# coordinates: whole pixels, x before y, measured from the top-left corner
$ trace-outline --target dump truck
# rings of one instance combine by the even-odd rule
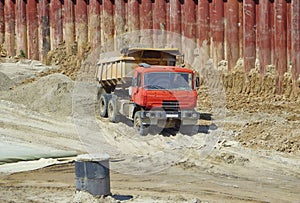
[[[122,49],[119,56],[103,57],[97,62],[96,78],[98,86],[99,113],[101,117],[108,117],[110,122],[118,122],[124,118],[129,119],[133,121],[133,126],[140,135],[147,135],[150,131],[158,132],[166,128],[172,128],[177,129],[186,134],[192,134],[197,132],[198,128],[198,124],[199,114],[196,110],[197,102],[197,93],[196,89],[199,83],[199,78],[195,76],[194,71],[183,66],[184,62],[184,58],[176,48],[144,48],[132,47]]]

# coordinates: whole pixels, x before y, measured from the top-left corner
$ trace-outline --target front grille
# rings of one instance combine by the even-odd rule
[[[179,107],[179,102],[177,100],[173,100],[167,101],[169,100],[164,100],[162,103],[162,108],[166,111],[178,111]]]

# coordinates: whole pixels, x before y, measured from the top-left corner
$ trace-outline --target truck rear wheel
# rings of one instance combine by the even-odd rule
[[[148,127],[142,123],[141,112],[139,111],[137,111],[134,116],[134,127],[141,136],[144,136],[148,134]]]
[[[109,100],[108,105],[107,112],[109,120],[114,123],[118,122],[118,117],[119,117],[116,104],[116,99],[113,97]]]
[[[108,106],[109,96],[108,94],[101,94],[100,98],[99,99],[99,108],[100,116],[103,117],[107,117],[108,114],[107,113]]]

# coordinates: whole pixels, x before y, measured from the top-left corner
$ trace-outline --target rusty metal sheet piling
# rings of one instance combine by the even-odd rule
[[[63,17],[64,15],[63,28],[63,38],[66,44],[66,50],[67,54],[71,54],[72,52],[72,45],[74,44],[75,38],[75,32],[74,13],[74,5],[72,1],[70,0],[66,0],[65,2],[64,0],[63,10],[64,8]]]
[[[153,42],[153,46],[156,47],[161,48],[165,46],[165,42],[166,38],[164,30],[165,32],[166,28],[166,21],[165,4],[165,0],[157,0],[153,3],[152,7],[154,19],[153,17],[153,29],[158,30],[157,34],[155,36],[154,34]]]
[[[278,93],[281,94],[282,90],[283,76],[287,69],[287,50],[286,25],[287,27],[286,20],[286,1],[284,0],[278,0],[274,2],[275,4],[275,34],[275,68],[277,69],[279,77],[278,84]]]
[[[198,1],[197,21],[197,33],[198,43],[200,48],[203,48],[207,55],[208,56],[210,56],[210,23],[209,6],[209,2],[207,1]]]
[[[185,1],[182,8],[183,8],[182,13],[183,19],[183,35],[186,37],[191,38],[195,38],[195,34],[196,16],[195,8],[196,8],[194,1]]]
[[[243,3],[241,2],[239,2],[239,24],[238,22],[239,30],[239,57],[242,58],[243,56]]]
[[[165,4],[166,20],[166,24],[165,29],[168,31],[170,31],[170,4],[169,0],[167,0]],[[169,40],[170,41],[169,37],[171,36],[167,35],[167,43],[170,44]]]
[[[27,0],[26,10],[27,18],[27,25],[28,45],[28,57],[32,59],[36,59],[36,61],[39,57],[39,52],[38,33],[38,20],[37,5],[36,0]]]
[[[291,60],[291,18],[292,18],[290,14],[291,14],[291,3],[289,2],[287,2],[286,14],[287,24],[286,31],[287,29],[287,67],[289,67],[292,61]]]
[[[101,20],[101,41],[103,46],[105,44],[104,48],[108,48],[109,49],[105,51],[112,51],[114,47],[114,43],[113,39],[114,33],[114,24],[113,9],[113,5],[111,1],[107,0],[108,1],[102,1]]]
[[[275,62],[274,58],[275,52],[275,29],[274,22],[275,24],[274,15],[275,10],[274,7],[274,3],[271,3],[269,7],[269,12],[270,16],[269,20],[269,24],[271,35],[271,51],[270,49],[271,53],[271,64],[274,64]]]
[[[126,15],[125,4],[124,0],[119,0],[121,1],[115,1],[115,25],[117,25],[115,29],[116,29],[116,34],[117,36],[123,34],[125,31]]]
[[[52,0],[50,6],[50,12],[51,36],[51,45],[52,49],[56,48],[62,41],[63,40],[63,36],[62,17],[62,5],[61,0]]]
[[[192,62],[195,54],[205,54],[214,60],[214,65],[217,66],[220,60],[227,59],[229,71],[234,67],[239,57],[243,58],[244,68],[247,73],[255,66],[256,58],[260,63],[260,72],[264,75],[267,65],[271,64],[275,65],[278,75],[278,93],[284,93],[281,89],[284,75],[291,64],[294,83],[298,78],[300,73],[299,38],[299,16],[300,2],[295,0],[290,1],[286,0],[206,0],[201,1],[185,0],[101,0],[0,0],[0,41],[4,46],[9,56],[19,55],[21,50],[30,58],[45,61],[48,52],[58,46],[60,42],[65,41],[67,54],[77,54],[82,57],[85,50],[85,46],[90,44],[94,50],[101,42],[108,51],[130,45],[137,45],[141,43],[147,46],[160,47],[169,46],[178,48],[184,53],[187,60]],[[126,32],[132,32],[128,40],[112,39],[121,35]],[[151,29],[156,30],[154,37],[146,34]],[[194,50],[197,46],[200,51]],[[167,36],[167,31],[172,34]],[[184,36],[189,40],[184,40]],[[194,42],[189,44],[185,42]]]
[[[88,10],[88,40],[91,44],[91,46],[93,50],[99,46],[101,41],[101,36],[100,31],[101,33],[101,29],[100,24],[101,26],[100,20],[101,22],[100,15],[100,2],[97,0],[91,0],[89,1]]]
[[[150,0],[143,0],[140,5],[139,9],[140,17],[140,29],[152,29],[153,20],[152,19],[152,1]],[[154,17],[155,19],[155,16]]]
[[[14,56],[16,55],[15,46],[15,9],[14,0],[5,0],[4,10],[5,28],[5,47],[7,51],[9,56]]]
[[[39,59],[44,62],[46,62],[47,56],[47,54],[50,50],[50,33],[49,14],[49,4],[48,0],[40,0],[39,3],[39,24],[40,28],[39,37],[39,48],[40,52],[39,55]]]
[[[291,45],[292,45],[291,49],[292,65],[293,77],[294,81],[296,81],[300,75],[300,1],[292,1],[291,6]]]
[[[4,11],[4,0],[0,0],[0,44],[3,44],[4,42],[5,30],[5,26]]]
[[[255,25],[256,21],[255,10],[255,2],[252,0],[244,0],[243,3],[243,51],[244,67],[246,72],[249,72],[251,69],[255,67],[256,49],[256,40]]]
[[[228,0],[225,4],[225,11],[224,16],[225,14],[225,22],[226,22],[225,26],[226,48],[225,52],[227,57],[228,65],[228,69],[231,70],[235,65],[239,57],[239,29],[238,25],[239,21],[238,8],[239,10],[238,2],[235,0]]]
[[[181,32],[181,26],[179,22],[181,22],[181,6],[179,1],[177,0],[170,0],[170,17],[169,15],[170,21],[170,31],[171,33],[170,46],[175,47],[177,47],[180,51],[181,49],[181,42],[178,42],[178,37]]]
[[[219,61],[224,59],[224,5],[222,0],[212,0],[212,2],[210,5],[210,20],[211,18],[210,24],[210,28],[212,35],[212,43],[211,50],[212,56],[214,60],[214,64],[216,67]]]
[[[143,0],[140,5],[139,9],[140,17],[140,28],[142,33],[141,34],[141,44],[142,44],[148,47],[152,47],[153,45],[153,41],[152,37],[149,33],[149,30],[146,29],[152,29],[153,24],[152,15],[152,1],[150,0]],[[154,17],[155,19],[155,16]]]
[[[16,55],[27,56],[27,35],[26,16],[26,5],[24,0],[16,0],[16,35],[17,41],[16,39],[17,45],[16,49],[17,47],[16,53],[17,51]]]
[[[84,55],[84,51],[87,44],[88,36],[88,31],[87,26],[88,22],[87,17],[87,5],[85,1],[86,0],[76,0],[75,9],[75,29],[77,45],[78,53],[78,55],[81,59]]]
[[[192,63],[194,59],[194,50],[196,47],[196,38],[195,40],[196,32],[196,9],[195,2],[193,1],[185,1],[183,5],[182,6],[182,32],[183,38],[182,45],[182,49],[188,62]]]
[[[270,7],[270,2],[268,1],[260,1],[259,3],[257,17],[257,35],[258,57],[260,65],[260,70],[263,75],[265,74],[266,66],[271,64],[271,29],[269,26],[269,21],[270,15],[269,11]]]
[[[139,20],[139,2],[136,0],[128,0],[127,13],[127,20],[128,32],[133,32],[135,33],[131,35],[131,41],[134,43],[138,43],[139,41],[138,31],[140,26],[139,25],[140,21]]]

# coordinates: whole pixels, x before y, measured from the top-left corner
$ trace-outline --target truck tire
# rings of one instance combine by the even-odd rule
[[[108,105],[107,112],[109,120],[111,121],[109,122],[117,123],[119,121],[118,108],[117,110],[116,99],[113,97],[109,100]]]
[[[149,128],[145,125],[143,125],[141,116],[141,112],[139,111],[137,111],[134,116],[134,127],[141,136],[146,136],[148,134],[148,130]]]
[[[101,94],[99,100],[99,112],[101,117],[107,117],[107,110],[108,106],[109,96],[108,94]]]
[[[194,135],[198,133],[199,127],[198,125],[181,125],[179,131],[183,134],[190,135]]]

